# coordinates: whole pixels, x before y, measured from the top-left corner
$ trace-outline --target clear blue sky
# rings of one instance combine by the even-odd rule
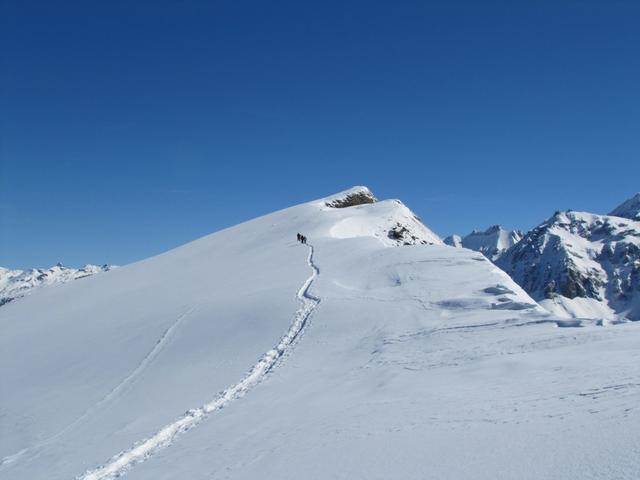
[[[235,223],[358,184],[368,185],[381,198],[400,198],[440,234],[463,233],[497,223],[527,230],[561,208],[606,212],[640,189],[640,4],[636,1],[463,2],[241,1],[52,1],[4,0],[0,12],[0,265],[18,268],[53,264],[126,263],[149,256]]]

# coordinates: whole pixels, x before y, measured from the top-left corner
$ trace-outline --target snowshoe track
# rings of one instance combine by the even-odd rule
[[[106,463],[77,477],[77,480],[112,480],[120,477],[137,464],[145,461],[159,451],[171,445],[178,435],[196,426],[210,414],[225,407],[234,400],[241,398],[254,387],[277,365],[278,361],[291,347],[304,329],[311,314],[320,302],[319,298],[309,293],[310,287],[319,274],[319,270],[313,261],[314,249],[312,245],[307,245],[309,251],[307,262],[312,271],[311,275],[297,292],[297,297],[302,305],[297,311],[289,329],[274,348],[266,352],[241,381],[229,387],[218,395],[215,399],[198,408],[189,410],[181,417],[165,426],[154,435],[137,443],[131,448],[118,454]]]

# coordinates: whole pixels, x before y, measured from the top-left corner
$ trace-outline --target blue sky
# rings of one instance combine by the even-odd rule
[[[0,8],[0,265],[18,268],[53,264],[126,263],[150,256],[235,223],[360,184],[368,185],[380,198],[400,198],[439,234],[461,233],[499,223],[511,228],[529,229],[561,208],[605,213],[640,189],[640,3],[631,1],[503,2],[313,2],[177,1],[43,2],[5,0]]]

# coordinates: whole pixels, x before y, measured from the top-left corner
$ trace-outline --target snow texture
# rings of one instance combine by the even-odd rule
[[[248,374],[241,381],[225,390],[215,399],[199,408],[189,410],[181,417],[165,426],[153,436],[137,444],[129,450],[123,452],[111,459],[108,463],[88,472],[80,478],[84,480],[108,480],[119,477],[136,463],[140,463],[172,443],[176,436],[195,426],[209,414],[221,409],[233,401],[245,395],[251,388],[255,387],[274,366],[280,357],[284,355],[301,333],[311,313],[319,303],[319,299],[309,294],[308,290],[318,273],[318,269],[313,263],[313,247],[309,245],[309,256],[307,261],[313,273],[305,282],[298,292],[297,296],[303,306],[296,313],[293,323],[285,335],[275,347],[267,352],[252,368]]]
[[[347,196],[348,192],[292,207],[216,233],[166,253],[110,272],[41,291],[0,308],[0,383],[1,479],[109,479],[124,475],[132,480],[298,478],[422,479],[426,478],[529,479],[639,478],[640,374],[636,365],[640,322],[606,326],[591,320],[552,317],[502,271],[476,251],[448,248],[401,203],[389,200],[334,209],[326,204]],[[308,236],[309,248],[295,241],[296,232]],[[402,242],[388,232],[401,231]]]

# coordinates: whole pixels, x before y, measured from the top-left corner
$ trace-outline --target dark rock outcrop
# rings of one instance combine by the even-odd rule
[[[336,199],[330,202],[327,202],[326,205],[333,208],[346,208],[348,207],[366,204],[371,204],[377,201],[376,197],[369,191],[362,190],[357,192],[351,193],[340,199]]]

